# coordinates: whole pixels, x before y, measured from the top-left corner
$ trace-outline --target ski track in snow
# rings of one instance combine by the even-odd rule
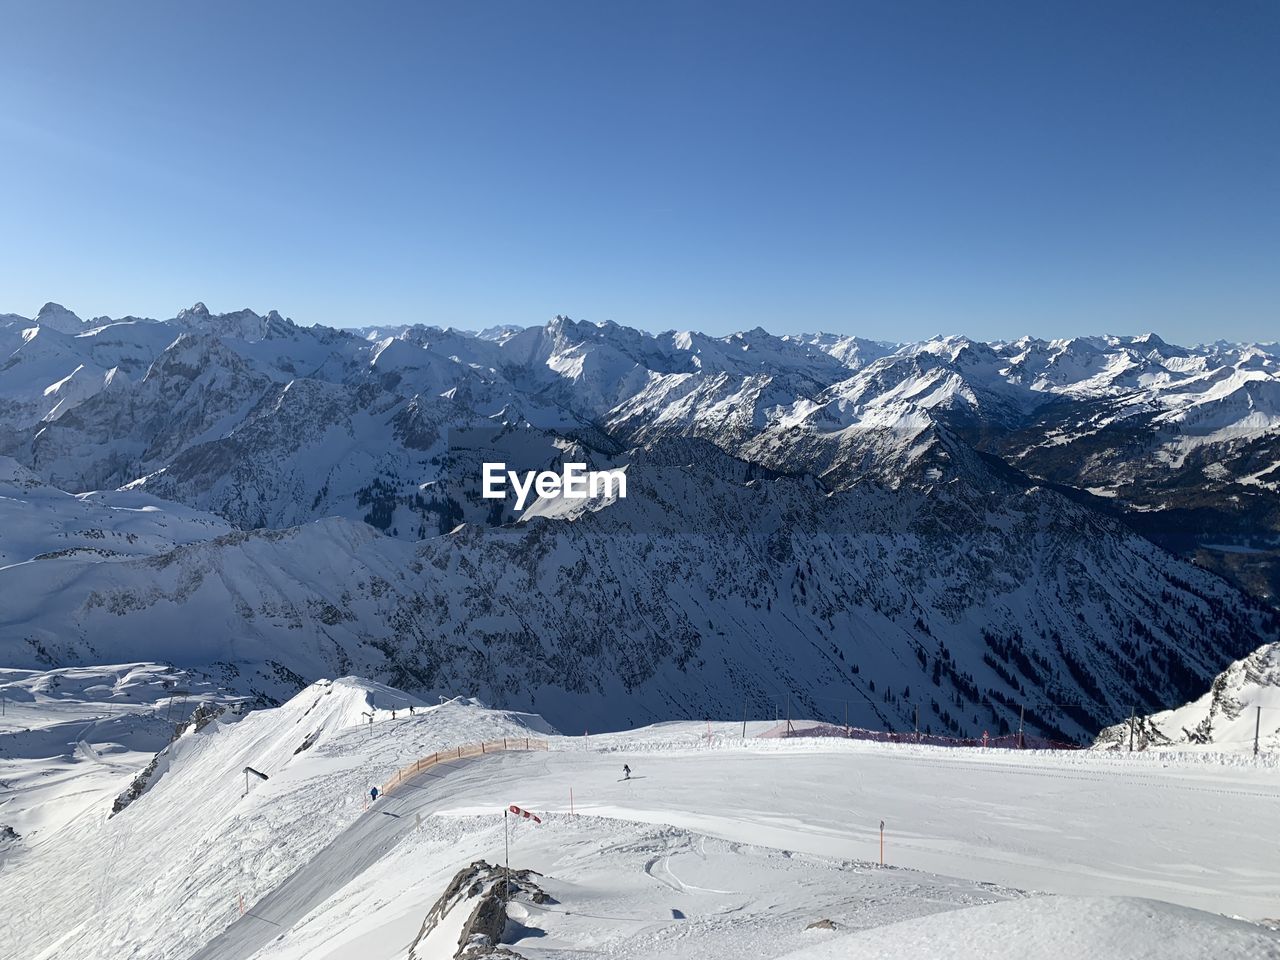
[[[58,704],[56,723],[85,734],[68,742],[55,785],[0,796],[6,821],[24,825],[18,847],[0,855],[0,955],[39,960],[403,960],[434,900],[459,868],[477,859],[503,862],[505,806],[515,802],[545,822],[510,822],[511,866],[536,870],[553,903],[522,903],[523,919],[509,929],[513,947],[531,960],[594,956],[636,960],[845,955],[821,951],[839,948],[884,957],[886,931],[903,923],[903,942],[946,942],[952,913],[971,946],[992,934],[1038,958],[1053,940],[1028,941],[996,913],[968,912],[1046,901],[1026,911],[1062,940],[1081,916],[1138,929],[1165,953],[1091,953],[1104,958],[1198,956],[1158,937],[1161,928],[1184,930],[1179,944],[1232,944],[1226,955],[1273,957],[1267,931],[1195,911],[1259,918],[1275,915],[1280,889],[1271,835],[1280,794],[1280,768],[1273,763],[1102,753],[986,752],[832,739],[737,739],[737,724],[675,723],[615,734],[550,739],[550,752],[493,754],[422,772],[365,810],[367,787],[414,758],[497,735],[527,736],[537,720],[455,702],[390,721],[390,688],[344,680],[311,687],[285,706],[185,736],[154,786],[111,820],[105,812],[143,759],[94,738],[120,728],[85,724],[98,705]],[[18,757],[0,761],[0,778],[35,782],[54,760]],[[252,762],[272,775],[244,794],[242,767]],[[886,820],[886,868],[878,867],[880,819]],[[362,722],[372,696],[381,704],[373,728]],[[456,915],[431,943],[443,943],[461,920]],[[637,771],[630,782],[615,779],[622,762]],[[27,704],[22,723],[36,719],[39,704]],[[805,929],[827,917],[837,930]]]

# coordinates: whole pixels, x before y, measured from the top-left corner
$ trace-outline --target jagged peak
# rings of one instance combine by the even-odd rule
[[[1154,332],[1146,332],[1132,338],[1132,342],[1136,344],[1140,344],[1158,348],[1168,346],[1168,344]]]
[[[64,306],[55,302],[47,302],[40,308],[35,319],[37,325],[65,333],[79,333],[84,327],[84,323],[79,316]]]
[[[274,309],[263,316],[248,308],[226,313],[213,314],[203,302],[197,302],[190,307],[180,311],[173,322],[191,329],[211,332],[220,335],[252,341],[265,339],[275,334],[282,334],[295,326],[291,320],[282,316]]]
[[[191,319],[206,319],[210,317],[210,312],[206,305],[201,301],[197,301],[191,307],[180,310],[176,318],[180,320]]]
[[[69,315],[75,317],[75,314],[63,305],[52,301],[48,301],[39,310],[37,314],[37,318],[55,314]]]

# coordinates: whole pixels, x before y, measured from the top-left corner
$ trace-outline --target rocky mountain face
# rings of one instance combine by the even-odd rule
[[[1146,713],[1195,697],[1228,662],[1279,636],[1271,597],[1280,524],[1274,407],[1280,351],[1266,346],[1172,347],[1153,337],[985,344],[954,337],[903,346],[820,334],[779,338],[759,329],[721,338],[556,320],[543,327],[467,332],[406,324],[352,331],[298,326],[274,313],[212,314],[200,303],[168,321],[81,322],[59,307],[54,324],[0,317],[0,449],[25,484],[41,484],[80,506],[75,520],[38,528],[74,550],[0,569],[0,658],[22,666],[151,659],[206,666],[246,693],[281,698],[313,676],[361,672],[419,691],[475,694],[500,705],[535,709],[566,730],[668,718],[799,712],[872,726],[921,729],[974,735],[1017,725],[1058,738],[1082,738],[1138,706]],[[475,494],[480,462],[518,448],[529,466],[569,458],[628,471],[629,496],[603,506],[544,499],[520,516]],[[171,520],[124,550],[87,555],[67,529],[111,529],[122,514],[85,518],[85,504],[123,505],[129,497]],[[40,557],[37,534],[3,555]]]
[[[1135,529],[1176,553],[1232,579],[1247,590],[1273,602],[1280,591],[1280,350],[1274,345],[1213,344],[1192,349],[1170,346],[1153,335],[1130,339],[1100,338],[1055,342],[1022,341],[1001,347],[1020,382],[1055,396],[1003,431],[976,425],[965,434],[977,445],[1031,474],[1095,498],[1093,506],[1122,515]]]
[[[1207,750],[1246,754],[1280,749],[1280,643],[1270,643],[1233,663],[1215,678],[1206,693],[1181,707],[1147,715],[1138,715],[1125,722],[1105,728],[1095,741],[1094,749],[1154,749]]]

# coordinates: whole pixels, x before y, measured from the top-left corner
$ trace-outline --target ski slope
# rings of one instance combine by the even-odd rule
[[[1129,958],[1271,958],[1276,956],[1275,942],[1238,922],[1147,900],[1095,898],[1043,898],[998,904],[891,924],[791,953],[785,960],[897,960],[924,956],[932,960],[1067,960],[1114,956]]]
[[[1280,913],[1280,869],[1270,837],[1280,822],[1280,770],[1107,758],[1079,753],[956,750],[848,741],[720,741],[707,748],[696,737],[697,724],[668,744],[650,741],[645,750],[628,750],[627,735],[593,737],[595,748],[524,757],[502,757],[487,766],[459,772],[433,813],[476,816],[506,795],[534,810],[567,811],[571,785],[577,812],[642,822],[670,824],[727,840],[861,860],[878,859],[878,822],[886,820],[886,862],[897,866],[1058,894],[1152,897],[1200,909],[1255,918]],[[640,779],[618,784],[612,775],[626,762]]]
[[[1027,891],[1066,894],[1007,922],[1035,921],[1038,937],[1010,937],[1000,913],[978,918],[965,937],[1006,937],[1010,957],[1062,956],[1062,936],[1088,916],[1101,922],[1079,956],[1146,956],[1134,943],[1158,945],[1152,956],[1202,956],[1205,945],[1238,945],[1238,956],[1254,956],[1256,929],[1212,918],[1202,911],[1269,917],[1280,900],[1280,881],[1269,844],[1238,828],[1241,816],[1264,824],[1280,794],[1276,768],[1158,763],[1082,754],[978,753],[836,741],[736,741],[724,735],[706,741],[701,724],[670,724],[626,734],[560,740],[558,752],[491,756],[449,773],[448,780],[399,795],[369,821],[406,838],[405,845],[296,922],[297,898],[282,940],[271,902],[256,908],[200,959],[376,956],[379,943],[404,949],[420,921],[423,891],[442,888],[450,871],[438,870],[421,887],[423,847],[430,855],[443,842],[459,864],[477,856],[501,863],[503,837],[499,812],[506,801],[540,812],[544,825],[517,823],[512,865],[575,880],[556,896],[570,913],[523,906],[537,931],[511,944],[528,958],[558,957],[571,948],[613,957],[722,956],[750,945],[751,955],[774,956],[804,936],[807,922],[834,915],[846,930],[916,921],[903,936],[949,938],[950,910],[1023,898]],[[883,938],[818,956],[933,956],[899,952]],[[1108,943],[1109,923],[1129,931],[1117,953],[1091,952]],[[877,868],[879,816],[889,820],[885,870]],[[690,917],[701,923],[697,945],[680,944]],[[1157,932],[1177,929],[1184,954]],[[632,766],[635,779],[618,782],[623,763]],[[972,938],[954,956],[975,956]],[[301,889],[316,890],[321,878],[308,877]],[[338,927],[324,918],[336,913],[346,918]]]
[[[108,809],[117,793],[168,742],[176,724],[201,704],[241,705],[241,701],[203,676],[152,663],[130,663],[90,667],[71,667],[40,671],[0,668],[0,822],[35,840],[56,831],[83,812],[105,805]]]
[[[1232,758],[955,750],[828,739],[758,739],[768,725],[679,723],[592,737],[549,737],[549,752],[493,754],[431,770],[369,806],[367,789],[417,757],[488,738],[547,734],[538,717],[491,710],[465,699],[428,706],[386,686],[346,678],[312,685],[287,704],[186,734],[167,749],[161,776],[131,805],[112,818],[98,756],[113,756],[107,725],[62,758],[63,787],[40,794],[37,817],[24,790],[0,793],[0,824],[14,810],[27,828],[0,856],[0,956],[88,960],[382,960],[435,958],[453,957],[464,917],[456,908],[437,929],[423,931],[424,919],[457,871],[473,861],[504,862],[504,808],[512,802],[538,813],[544,822],[509,821],[511,867],[538,871],[547,902],[520,897],[510,906],[503,944],[530,960],[599,956],[632,958],[895,956],[1124,957],[1280,957],[1280,937],[1254,921],[1280,914],[1274,845],[1280,766]],[[0,781],[9,782],[46,761],[8,748],[0,759]],[[93,771],[94,791],[76,790],[76,770]],[[246,764],[270,775],[245,789]],[[886,820],[885,867],[879,867],[879,820]],[[116,773],[112,790],[124,789],[137,766]],[[66,724],[73,701],[62,701],[57,723]]]
[[[424,773],[400,785],[395,796],[372,802],[366,809],[366,815],[357,819],[302,867],[253,906],[249,920],[234,924],[197,954],[192,960],[204,960],[224,956],[247,956],[274,938],[276,928],[291,926],[349,883],[360,882],[361,875],[400,843],[421,821],[417,791],[430,791],[434,782],[467,766],[484,762],[488,757],[470,757],[443,760]]]

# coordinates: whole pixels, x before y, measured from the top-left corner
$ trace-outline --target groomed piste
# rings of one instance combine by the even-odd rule
[[[172,709],[157,668],[132,664],[74,683],[7,671],[0,682],[31,695],[11,698],[0,731],[1,820],[17,836],[0,846],[0,955],[29,958],[379,958],[487,957],[500,947],[532,960],[568,957],[1086,957],[1278,957],[1280,937],[1262,921],[1276,915],[1280,885],[1266,833],[1280,795],[1280,770],[1272,757],[959,749],[824,738],[761,738],[771,724],[674,722],[608,735],[560,737],[535,715],[492,710],[465,698],[429,705],[390,688],[351,677],[313,684],[281,707],[221,716],[173,741],[141,795],[112,817],[112,801],[154,757],[142,739],[113,744],[110,734]],[[495,937],[473,922],[487,894],[501,898],[508,851],[515,882]],[[458,873],[481,861],[476,880],[440,903]],[[62,732],[35,738],[42,717]],[[542,820],[502,815],[513,804]],[[269,779],[244,777],[248,765]]]

